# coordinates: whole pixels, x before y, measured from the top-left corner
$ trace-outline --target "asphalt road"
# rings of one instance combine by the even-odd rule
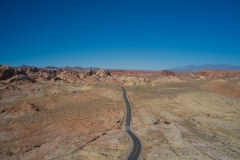
[[[128,100],[126,96],[126,92],[125,88],[121,86],[123,91],[123,97],[125,101],[127,110],[126,122],[125,127],[125,131],[129,134],[132,139],[133,143],[133,147],[132,151],[129,156],[128,159],[129,160],[137,160],[140,154],[141,150],[141,145],[140,140],[134,135],[135,134],[131,132],[131,128],[130,124],[131,120],[131,108]]]

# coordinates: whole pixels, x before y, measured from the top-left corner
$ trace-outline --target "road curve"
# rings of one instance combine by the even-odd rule
[[[125,131],[129,134],[132,139],[133,143],[133,147],[132,151],[129,156],[128,159],[129,160],[137,160],[140,154],[141,150],[141,145],[140,141],[135,134],[131,132],[130,121],[131,123],[131,109],[130,104],[126,96],[126,92],[125,88],[121,86],[123,91],[123,97],[125,101],[127,110],[126,122],[125,127]]]

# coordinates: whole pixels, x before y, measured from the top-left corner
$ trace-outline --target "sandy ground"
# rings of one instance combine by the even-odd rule
[[[115,86],[106,86],[108,87],[67,84],[61,84],[46,82],[44,83],[26,84],[20,85],[14,84],[14,86],[1,94],[0,137],[0,159],[22,159],[26,160],[37,159],[94,159],[126,159],[130,144],[127,136],[122,128],[125,108],[121,98],[122,94],[120,88]],[[33,112],[30,104],[36,107],[38,111]],[[23,109],[22,104],[26,104]]]
[[[200,88],[203,84],[206,85],[213,82],[202,81],[200,82],[166,84],[155,86],[126,86],[129,98],[133,108],[133,128],[137,134],[141,139],[144,148],[142,156],[142,159],[156,160],[161,159],[240,159],[240,123],[239,119],[240,115],[240,99],[223,96]]]
[[[89,85],[65,83],[65,82],[58,83],[40,80],[35,83],[12,84],[6,85],[0,83],[0,159],[20,159],[24,160],[39,159],[71,159],[96,160],[100,159],[105,160],[117,159],[121,160],[126,159],[131,149],[131,142],[124,130],[124,124],[125,104],[122,98],[122,92],[121,88],[115,85],[99,84]],[[187,82],[173,77],[160,79],[156,77],[155,83],[136,83],[139,85],[133,85],[134,83],[126,85],[127,95],[132,107],[132,129],[140,139],[143,146],[142,153],[140,159],[154,160],[165,159],[181,159],[185,160],[190,159],[204,160],[213,159],[230,160],[240,159],[240,84],[240,78],[236,77],[229,77],[214,79],[199,79],[191,82]]]

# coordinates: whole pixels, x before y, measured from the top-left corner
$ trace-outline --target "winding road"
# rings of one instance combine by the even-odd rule
[[[133,143],[133,147],[132,151],[129,156],[128,159],[129,160],[137,160],[140,154],[141,150],[141,145],[140,140],[135,136],[137,135],[133,135],[135,134],[131,132],[131,124],[130,126],[131,118],[131,109],[130,104],[126,96],[126,92],[125,88],[121,86],[123,91],[123,97],[125,101],[127,110],[126,122],[125,127],[125,131],[129,134],[132,139]]]

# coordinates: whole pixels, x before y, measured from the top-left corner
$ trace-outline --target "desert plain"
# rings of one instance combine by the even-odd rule
[[[0,159],[19,160],[51,160],[55,159],[72,160],[126,160],[133,146],[130,138],[126,133],[124,127],[126,112],[125,104],[123,100],[121,86],[125,87],[132,110],[132,130],[140,139],[142,146],[141,154],[139,159],[146,160],[174,159],[219,160],[231,160],[240,159],[240,71],[223,71],[209,70],[192,73],[176,73],[167,70],[161,71],[152,71],[108,70],[104,69],[79,71],[67,69],[63,70],[45,69],[33,67],[15,68],[8,66],[0,66]]]

